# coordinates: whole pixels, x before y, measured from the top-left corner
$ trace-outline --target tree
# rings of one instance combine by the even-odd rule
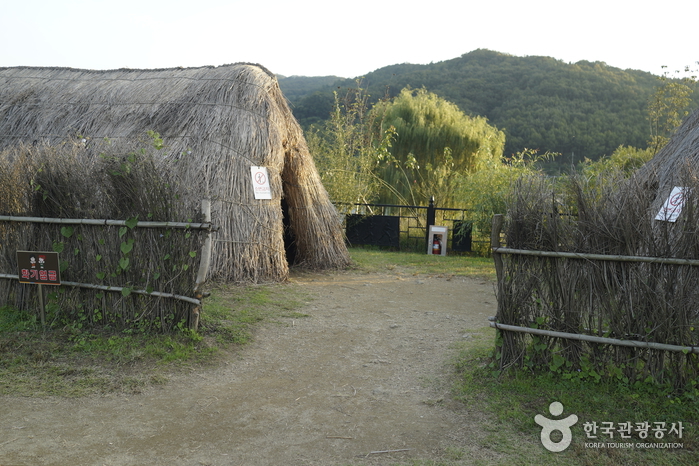
[[[504,133],[489,124],[485,117],[468,117],[454,104],[423,88],[416,90],[405,88],[394,99],[377,103],[372,110],[373,134],[377,137],[389,131],[395,131],[395,139],[382,160],[383,164],[377,168],[377,173],[393,190],[384,189],[380,191],[381,202],[400,202],[425,203],[433,194],[441,206],[453,204],[453,185],[457,174],[475,171],[488,160],[501,160],[505,139]]]
[[[469,209],[469,219],[472,223],[472,234],[484,240],[489,238],[493,215],[507,213],[508,205],[516,194],[515,189],[516,181],[525,178],[547,178],[537,166],[543,161],[552,159],[559,154],[549,153],[539,154],[537,150],[526,149],[507,158],[497,159],[488,159],[480,170],[467,174],[459,175],[455,194],[459,201],[460,205]],[[490,248],[486,246],[478,252],[489,254]]]
[[[629,146],[620,146],[609,156],[605,156],[596,161],[586,159],[582,165],[582,172],[586,177],[591,178],[600,177],[613,172],[618,172],[624,176],[629,176],[652,158],[655,153],[651,147],[645,149],[641,149]]]
[[[691,86],[695,80],[696,76],[686,77],[679,80],[670,80],[666,71],[659,79],[663,84],[657,88],[650,100],[648,107],[648,117],[650,124],[650,136],[649,147],[655,154],[668,142],[670,137],[689,113],[689,107],[693,90]],[[692,71],[687,67],[684,72]]]
[[[368,114],[368,96],[361,86],[361,82],[357,80],[357,87],[349,90],[343,97],[334,92],[334,105],[329,119],[319,125],[312,126],[306,134],[309,149],[314,158],[322,180],[332,200],[336,203],[352,204],[358,202],[369,203],[376,199],[381,181],[375,174],[374,170],[379,160],[383,158],[391,142],[392,133],[390,129],[374,139],[369,128],[371,126]]]

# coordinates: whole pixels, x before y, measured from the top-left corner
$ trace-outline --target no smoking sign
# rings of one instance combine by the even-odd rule
[[[672,191],[656,216],[654,220],[658,220],[671,222],[675,222],[681,213],[682,209],[689,191],[688,188],[678,187],[674,187]]]
[[[252,181],[255,199],[272,199],[271,187],[270,187],[268,171],[266,167],[251,166]]]

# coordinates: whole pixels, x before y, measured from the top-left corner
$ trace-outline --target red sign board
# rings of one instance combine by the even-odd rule
[[[17,260],[19,271],[19,283],[36,284],[60,285],[60,271],[58,253],[54,252],[43,252],[17,251]]]

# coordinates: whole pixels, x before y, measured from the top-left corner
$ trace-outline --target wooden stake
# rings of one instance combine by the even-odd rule
[[[38,292],[39,298],[40,314],[42,327],[45,327],[45,307],[43,289],[42,284],[38,284]]]
[[[211,260],[212,246],[211,232],[209,229],[206,234],[200,257],[200,264],[195,283],[195,298],[200,300],[204,295],[201,289],[206,280]],[[205,223],[211,223],[211,201],[208,199],[202,199],[201,204],[201,208]],[[199,322],[201,310],[201,304],[192,309],[190,323],[190,329],[197,331]]]
[[[369,455],[374,454],[392,453],[397,452],[401,452],[410,451],[413,449],[395,449],[397,450],[392,450],[374,451],[370,452]]]
[[[497,214],[493,216],[491,234],[491,242],[492,254],[495,265],[497,282],[498,307],[497,316],[501,316],[500,309],[500,304],[504,291],[504,267],[501,255],[498,251],[500,250],[500,236],[505,217],[501,214]]]

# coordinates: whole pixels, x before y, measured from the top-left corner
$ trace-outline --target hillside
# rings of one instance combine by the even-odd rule
[[[361,82],[374,99],[395,96],[403,87],[424,88],[456,104],[467,114],[485,116],[494,125],[505,132],[507,137],[505,153],[510,154],[528,148],[561,153],[566,164],[589,158],[593,160],[611,153],[620,145],[645,146],[649,136],[646,108],[649,98],[659,84],[658,76],[638,70],[623,70],[608,66],[604,63],[583,61],[573,64],[547,57],[518,57],[487,50],[476,50],[454,59],[427,65],[401,64],[388,66],[366,74]],[[355,79],[335,79],[325,77],[318,87],[305,86],[306,93],[296,91],[302,87],[298,80],[319,78],[280,78],[280,86],[291,102],[294,113],[304,127],[328,117],[333,102],[332,91],[357,85]]]

